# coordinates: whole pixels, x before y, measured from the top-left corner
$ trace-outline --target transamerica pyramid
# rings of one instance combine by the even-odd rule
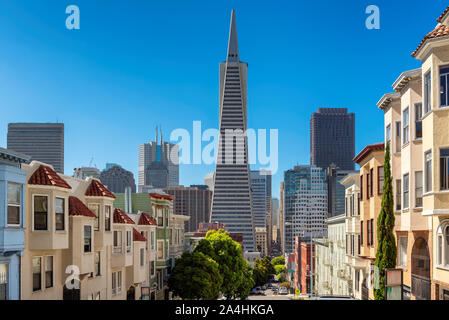
[[[214,182],[214,192],[213,196],[211,222],[220,222],[225,224],[228,231],[232,233],[241,233],[243,237],[243,251],[255,251],[254,224],[254,219],[251,195],[250,173],[246,132],[247,128],[247,70],[248,64],[240,61],[239,57],[236,25],[235,10],[232,10],[228,45],[227,58],[225,62],[220,63],[220,94],[219,109],[220,132]]]

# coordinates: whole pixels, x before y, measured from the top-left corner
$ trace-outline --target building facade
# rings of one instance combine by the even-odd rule
[[[320,238],[326,236],[327,229],[325,222],[327,215],[327,190],[326,171],[320,168],[304,165],[306,166],[296,166],[292,169],[284,172],[284,219],[284,229],[285,253],[292,253],[295,245],[295,238],[299,236],[303,239]]]
[[[7,148],[30,156],[32,160],[40,161],[52,165],[59,174],[64,172],[64,123],[8,123]]]
[[[327,168],[333,163],[342,170],[354,170],[354,164],[352,160],[355,152],[355,113],[347,113],[347,108],[319,108],[317,112],[312,114],[310,121],[310,164],[322,168]]]
[[[21,163],[27,163],[31,157],[0,147],[0,249],[0,300],[16,300],[20,299],[20,262],[22,253],[24,249],[24,230],[26,226],[25,219],[25,204],[24,200],[26,177],[26,171],[21,168]]]
[[[327,168],[328,199],[328,218],[345,214],[345,187],[341,182],[348,174],[358,172],[353,170],[342,170],[338,168],[333,164]]]
[[[100,181],[110,190],[114,193],[124,193],[126,188],[129,187],[131,188],[131,192],[136,193],[136,186],[133,173],[125,169],[120,166],[114,166],[108,169],[103,170],[99,176]]]
[[[210,222],[211,214],[210,209],[211,211],[212,192],[206,188],[194,187],[174,186],[163,189],[166,193],[174,197],[173,204],[173,212],[177,215],[189,216],[191,218],[186,221],[185,228],[186,232],[195,232],[199,227],[200,223]]]
[[[227,60],[220,64],[220,89],[219,114],[220,130],[217,157],[214,180],[212,207],[212,221],[224,222],[228,231],[232,233],[243,233],[244,251],[255,251],[254,218],[251,193],[250,171],[248,157],[248,149],[246,133],[247,127],[247,70],[248,64],[240,61],[238,48],[235,11],[233,10],[231,16],[231,20],[228,45]]]

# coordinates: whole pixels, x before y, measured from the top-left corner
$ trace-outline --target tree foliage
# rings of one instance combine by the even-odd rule
[[[279,264],[274,266],[276,276],[277,275],[282,274],[286,272],[286,266],[284,265]]]
[[[263,257],[263,258],[255,260],[254,268],[253,273],[255,283],[257,286],[261,286],[265,284],[270,278],[271,275],[275,274],[275,270],[269,258],[270,257]]]
[[[393,198],[392,181],[390,165],[390,152],[389,143],[387,142],[384,161],[384,180],[382,201],[381,208],[377,221],[377,244],[378,242],[375,265],[378,269],[378,280],[379,287],[374,289],[375,300],[385,300],[385,288],[384,284],[385,278],[385,270],[388,268],[395,268],[396,262],[397,249],[393,229],[394,229],[395,219],[393,209],[394,202]]]
[[[211,258],[200,252],[192,252],[194,253],[184,252],[182,257],[176,260],[174,268],[168,282],[169,288],[174,294],[184,299],[195,299],[216,300],[219,296],[220,291],[223,280],[219,270],[219,265]]]
[[[248,280],[246,277],[250,275],[247,262],[243,259],[241,245],[233,240],[225,230],[220,229],[218,230],[211,230],[207,232],[206,237],[199,242],[195,249],[195,252],[200,252],[208,256],[218,263],[220,273],[223,279],[221,290],[222,294],[228,299],[234,299],[238,297],[243,297],[249,293],[253,285],[252,281]]]
[[[272,264],[273,266],[280,265],[285,265],[285,257],[281,256],[277,257],[272,259]]]

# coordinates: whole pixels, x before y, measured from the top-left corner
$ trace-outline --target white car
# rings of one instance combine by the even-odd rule
[[[278,294],[283,295],[287,295],[288,293],[287,288],[283,287],[280,287],[278,293]]]

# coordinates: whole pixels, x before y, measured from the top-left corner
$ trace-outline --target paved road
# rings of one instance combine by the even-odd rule
[[[272,291],[269,289],[268,288],[265,292],[265,295],[250,295],[248,298],[248,300],[290,300],[290,299],[289,295],[274,295]]]

